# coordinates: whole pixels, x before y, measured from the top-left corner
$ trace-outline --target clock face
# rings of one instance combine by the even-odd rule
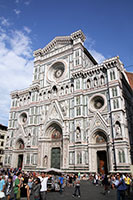
[[[64,63],[60,62],[57,62],[55,63],[49,68],[48,73],[48,79],[51,81],[59,81],[63,78],[65,70],[65,66]]]

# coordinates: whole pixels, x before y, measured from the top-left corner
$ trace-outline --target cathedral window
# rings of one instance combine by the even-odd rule
[[[103,75],[101,75],[100,79],[101,77],[101,84],[105,84],[105,79]]]
[[[32,145],[32,146],[36,146],[37,133],[37,129],[35,128],[34,127],[33,132]]]
[[[80,96],[76,96],[76,105],[80,105]]]
[[[124,150],[119,150],[118,154],[119,158],[119,163],[125,163],[125,154]]]
[[[97,78],[95,76],[94,81],[94,86],[97,86],[98,84]]]
[[[30,124],[33,124],[33,116],[31,116],[30,119]]]
[[[115,71],[113,69],[110,73],[110,79],[113,80],[116,78],[115,75]]]
[[[79,59],[77,59],[76,58],[75,63],[76,66],[79,65]]]
[[[13,141],[11,139],[10,143],[10,147],[12,147],[12,145]]]
[[[8,164],[11,164],[11,158],[9,154],[8,159]]]
[[[76,108],[76,116],[80,116],[81,114],[81,107],[79,106],[77,107]]]
[[[114,108],[115,109],[119,108],[119,101],[120,100],[117,99],[113,100],[113,104]]]
[[[35,101],[35,95],[36,94],[32,93],[32,101]]]
[[[112,96],[114,97],[118,95],[117,92],[117,87],[113,88],[112,89]]]
[[[75,153],[73,152],[69,152],[69,163],[70,165],[74,164],[74,157]]]
[[[82,154],[83,153],[79,152],[77,154],[77,164],[82,164]]]
[[[89,79],[87,81],[87,88],[89,89],[91,87],[91,83]]]
[[[75,57],[79,57],[79,51],[78,49],[75,53]]]
[[[5,166],[7,163],[7,159],[8,159],[7,155],[5,155]]]
[[[28,152],[26,162],[27,165],[30,164],[30,154]]]
[[[80,79],[77,79],[76,82],[76,89],[80,89]]]
[[[85,151],[85,164],[88,164],[89,163],[88,158],[88,151]]]

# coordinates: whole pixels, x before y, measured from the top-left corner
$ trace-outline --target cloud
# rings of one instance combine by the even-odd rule
[[[3,17],[0,17],[0,24],[3,26],[8,27],[10,25],[9,20]]]
[[[86,37],[85,46],[94,58],[98,63],[100,63],[104,61],[105,59],[104,55],[102,55],[102,53],[96,51],[95,46],[96,43],[95,40],[94,40],[90,37],[88,36]]]
[[[30,0],[28,2],[28,0],[23,3],[28,6],[30,4]]]
[[[31,29],[27,28],[29,27],[24,26],[24,31],[25,31],[29,34],[31,31]]]
[[[15,0],[15,3],[19,3],[19,0]]]
[[[16,9],[13,10],[17,16],[18,15],[22,12],[20,10]]]
[[[0,30],[0,50],[1,48],[0,55],[0,72],[1,76],[0,81],[0,97],[1,95],[0,102],[0,123],[7,125],[10,106],[10,95],[11,91],[27,88],[31,84],[32,80],[33,61],[32,52],[32,44],[31,40],[27,34],[27,33],[21,30],[16,30],[8,29],[8,31],[0,24],[1,28],[5,30],[4,32]]]

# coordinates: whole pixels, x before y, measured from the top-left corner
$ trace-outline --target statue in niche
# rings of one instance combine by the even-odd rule
[[[48,163],[48,156],[46,154],[43,159],[43,166],[46,167],[47,167]]]
[[[45,110],[43,109],[41,114],[42,114],[40,119],[42,120],[40,121],[44,121],[45,119]]]
[[[64,116],[68,115],[67,114],[67,102],[65,101],[61,103],[61,109],[63,113]]]
[[[76,132],[76,140],[80,140],[80,129],[81,128],[77,127]]]
[[[119,123],[117,122],[116,121],[115,128],[115,134],[116,138],[121,137],[121,128]]]
[[[27,146],[30,146],[31,144],[30,137],[31,139],[31,134],[29,132],[27,142]]]

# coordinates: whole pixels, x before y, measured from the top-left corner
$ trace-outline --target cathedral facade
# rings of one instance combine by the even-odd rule
[[[47,46],[34,52],[34,59],[33,80],[31,85],[27,89],[11,92],[11,106],[9,119],[8,132],[6,142],[4,164],[5,167],[20,167],[24,170],[28,171],[33,170],[41,171],[51,168],[55,168],[60,169],[65,172],[99,172],[101,173],[119,171],[126,172],[130,172],[131,159],[132,153],[131,132],[133,127],[131,123],[127,123],[131,120],[132,105],[131,100],[132,92],[127,75],[125,71],[122,63],[117,56],[107,60],[99,65],[84,46],[85,36],[81,30],[80,30],[68,36],[55,37]],[[128,106],[128,112],[125,111]]]

